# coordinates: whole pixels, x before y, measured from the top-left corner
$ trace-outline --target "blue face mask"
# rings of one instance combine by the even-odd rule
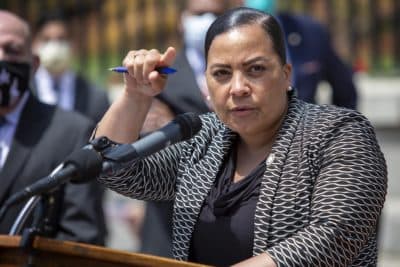
[[[194,49],[204,56],[204,44],[207,31],[209,27],[217,17],[211,13],[206,13],[202,15],[192,15],[183,17],[182,23],[183,25],[183,32],[185,44],[186,46]]]
[[[245,4],[246,7],[248,7],[260,10],[264,12],[266,12],[273,15],[276,13],[276,1],[274,0],[245,0],[244,4]]]

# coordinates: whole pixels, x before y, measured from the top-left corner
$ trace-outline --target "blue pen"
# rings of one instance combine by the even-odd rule
[[[154,68],[161,74],[163,74],[167,75],[172,74],[176,72],[177,72],[177,70],[173,68],[169,67],[158,67]],[[116,67],[115,67],[108,69],[111,71],[117,72],[120,73],[126,73],[128,72],[126,67],[120,66]]]

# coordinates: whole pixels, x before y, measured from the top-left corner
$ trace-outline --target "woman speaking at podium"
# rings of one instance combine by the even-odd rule
[[[243,7],[230,10],[216,19],[207,32],[205,46],[207,66],[205,71],[210,100],[215,111],[201,116],[202,128],[189,140],[172,145],[153,154],[130,162],[101,175],[98,179],[110,188],[129,197],[147,200],[174,200],[173,231],[173,250],[174,258],[219,266],[375,266],[377,261],[376,233],[378,220],[384,203],[387,183],[386,165],[375,136],[374,129],[365,117],[353,110],[331,106],[320,106],[303,102],[296,97],[296,89],[291,86],[291,66],[286,62],[285,45],[279,25],[273,16],[253,9]],[[153,97],[163,90],[167,77],[154,70],[160,66],[170,66],[175,58],[175,49],[170,47],[163,54],[154,49],[129,51],[122,64],[127,68],[124,93],[113,104],[100,122],[95,137],[106,136],[117,144],[134,142],[138,137]]]

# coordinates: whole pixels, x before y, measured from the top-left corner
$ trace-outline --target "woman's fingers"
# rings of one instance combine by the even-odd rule
[[[157,49],[147,50],[144,49],[129,51],[122,64],[128,69],[128,74],[125,74],[125,80],[128,90],[143,93],[147,95],[155,95],[161,92],[165,85],[166,79],[166,75],[159,74],[155,69],[159,66],[170,66],[173,62],[177,53],[173,47],[169,47],[162,55]]]
[[[159,61],[158,62],[156,66],[171,66],[174,61],[176,56],[176,52],[175,48],[171,47],[168,47],[164,54],[160,55]],[[150,72],[149,79],[153,87],[157,89],[160,89],[164,88],[166,81],[167,75],[158,73],[157,71]]]
[[[149,51],[148,52],[146,56],[146,64],[144,65],[143,72],[144,80],[148,83],[150,83],[149,78],[150,73],[153,72],[156,67],[159,63],[160,61],[161,55],[158,50],[154,49],[153,49]]]
[[[163,66],[171,66],[173,63],[175,59],[176,55],[176,51],[174,47],[168,47],[167,49],[161,57],[160,61]]]

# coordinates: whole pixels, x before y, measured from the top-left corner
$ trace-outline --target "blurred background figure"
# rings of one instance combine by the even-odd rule
[[[158,97],[162,102],[168,105],[174,114],[178,114],[186,112],[204,113],[209,111],[210,107],[208,99],[207,101],[208,93],[207,86],[205,80],[205,73],[204,44],[206,33],[213,20],[230,6],[228,1],[224,0],[213,1],[209,0],[194,1],[188,0],[181,16],[181,21],[179,27],[183,41],[183,46],[178,54],[174,66],[180,71],[168,78],[168,83],[165,91]]]
[[[0,141],[0,207],[13,194],[22,190],[42,178],[49,175],[57,165],[64,161],[71,152],[85,145],[94,126],[92,121],[80,114],[70,111],[63,110],[55,106],[42,103],[32,94],[30,85],[32,76],[39,65],[39,58],[31,52],[31,30],[25,21],[8,11],[0,10]],[[95,179],[90,182],[83,184],[76,184],[68,183],[53,192],[54,198],[52,204],[54,211],[47,225],[50,230],[46,235],[60,239],[103,245],[105,241],[106,229],[102,205],[103,187],[98,184]],[[4,219],[0,221],[0,234],[7,234],[25,203],[20,203],[10,207],[6,213]],[[28,220],[27,228],[31,220]]]
[[[278,12],[277,7],[278,0],[244,0],[244,6],[251,7],[275,15],[278,19],[284,31],[287,45],[288,59],[293,67],[292,82],[297,89],[299,98],[308,102],[315,103],[318,85],[323,81],[327,82],[331,88],[331,96],[330,103],[339,106],[356,109],[357,105],[357,91],[353,80],[351,68],[344,63],[339,57],[333,47],[327,29],[320,23],[308,16],[304,15],[295,15],[288,12]]]
[[[42,63],[35,76],[36,93],[39,99],[45,103],[52,104],[56,104],[67,110],[75,110],[83,114],[96,122],[100,119],[109,105],[107,93],[103,90],[96,87],[81,75],[73,70],[71,65],[72,63],[74,44],[70,35],[66,17],[61,11],[56,11],[52,12],[46,12],[38,21],[34,38],[34,50],[40,57]]]

